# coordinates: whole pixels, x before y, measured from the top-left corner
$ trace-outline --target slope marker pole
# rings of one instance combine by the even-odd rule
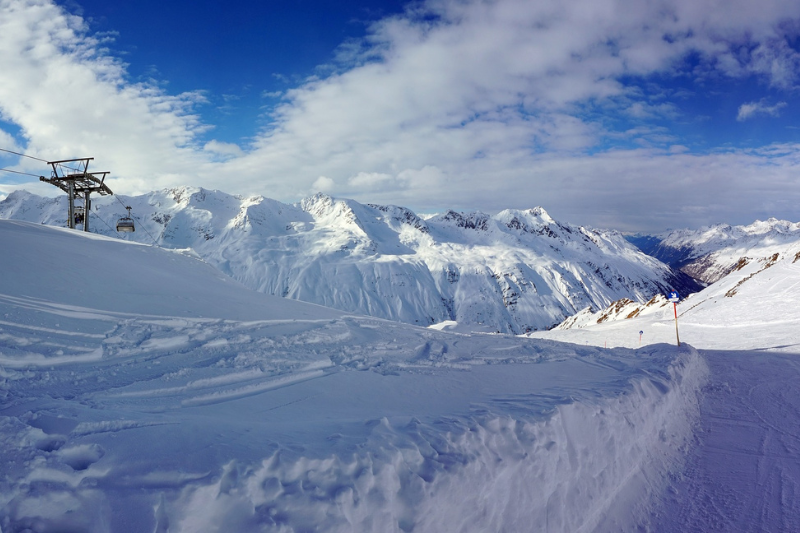
[[[676,332],[677,346],[680,347],[680,343],[678,327],[677,304],[680,299],[679,295],[677,291],[672,291],[669,296],[669,301],[673,303],[674,309],[675,322]]]

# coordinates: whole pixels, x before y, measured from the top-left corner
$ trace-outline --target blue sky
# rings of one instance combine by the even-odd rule
[[[798,221],[800,200],[800,2],[781,0],[561,0],[431,0],[416,2],[229,1],[111,2],[96,0],[0,0],[0,147],[48,159],[94,156],[95,170],[111,170],[110,184],[117,193],[130,194],[179,185],[195,185],[240,194],[259,194],[290,203],[318,191],[362,201],[403,205],[419,211],[545,207],[557,220],[629,230],[653,231],[721,222],[737,224],[773,216]],[[29,177],[0,172],[0,195],[21,187],[43,194],[57,194]],[[41,174],[41,162],[0,156],[0,167]]]
[[[402,13],[405,2],[369,0],[343,2],[311,0],[247,1],[235,0],[221,1],[195,0],[116,2],[90,0],[62,3],[71,13],[83,14],[93,32],[108,32],[115,39],[109,45],[112,52],[128,64],[128,73],[133,80],[156,80],[170,92],[203,91],[208,101],[196,108],[206,122],[215,128],[203,138],[235,143],[245,143],[267,124],[264,114],[280,100],[277,94],[301,83],[310,76],[327,71],[325,67],[335,60],[337,48],[344,43],[363,37],[370,23],[387,16]]]

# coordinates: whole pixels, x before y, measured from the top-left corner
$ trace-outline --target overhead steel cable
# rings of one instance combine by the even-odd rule
[[[1,151],[28,158],[48,163],[48,161],[43,159],[28,155],[10,150],[0,148],[0,152]]]
[[[105,220],[96,214],[90,212],[88,213],[91,214],[97,219],[104,223],[109,229],[109,230],[113,232],[114,230]]]
[[[6,149],[0,148],[0,151],[13,154],[22,157],[24,157],[39,161],[44,162],[49,164],[50,162],[44,159],[10,150]],[[68,167],[64,165],[58,165],[63,168],[64,168],[78,172],[81,172],[81,170],[72,167]]]
[[[155,246],[161,248],[161,247],[154,237],[150,234],[145,225],[141,224],[141,219],[139,219],[140,221],[140,225],[141,229],[143,229],[153,241]],[[124,204],[119,198],[118,196],[114,195],[114,196],[118,201],[125,209],[129,209],[130,208]],[[133,218],[137,218],[139,217],[135,217]]]
[[[30,173],[13,170],[12,169],[0,168],[0,171],[8,172],[18,174],[36,177],[40,177],[40,176],[33,174]]]

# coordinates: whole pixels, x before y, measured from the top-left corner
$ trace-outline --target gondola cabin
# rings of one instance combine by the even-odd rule
[[[116,225],[116,232],[135,232],[135,226],[133,218],[130,215],[131,207],[125,207],[128,211],[128,215],[119,219]]]

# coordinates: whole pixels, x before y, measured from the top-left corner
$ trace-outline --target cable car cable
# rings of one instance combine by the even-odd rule
[[[1,151],[28,158],[48,163],[46,160],[32,156],[6,149],[0,148],[0,152]]]
[[[40,176],[33,174],[30,173],[13,170],[12,169],[0,168],[0,171],[3,171],[18,174],[36,177],[40,177]]]
[[[141,224],[141,220],[139,217],[140,225],[140,226],[148,235],[154,243],[154,245],[160,248],[162,248],[161,247],[157,241],[150,233],[147,229],[145,225]],[[115,195],[115,199],[126,209],[130,210],[131,208],[121,201],[118,196]],[[130,218],[138,218],[134,216]],[[130,212],[129,210],[129,214],[130,216]]]
[[[47,163],[49,164],[49,161],[36,157],[6,149],[0,148],[0,151],[10,153],[19,156],[28,158]],[[79,169],[78,169],[64,165],[59,164],[58,167],[69,169],[67,170],[72,170],[76,172],[83,172]]]

